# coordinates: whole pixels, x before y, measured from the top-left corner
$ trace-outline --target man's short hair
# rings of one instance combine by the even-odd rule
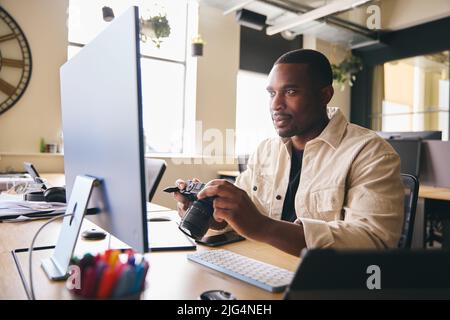
[[[307,49],[301,49],[292,51],[286,53],[277,59],[274,65],[281,64],[305,64],[309,66],[309,70],[311,74],[317,82],[316,82],[321,88],[332,84],[333,81],[332,70],[330,63],[326,56],[319,52],[315,50]]]

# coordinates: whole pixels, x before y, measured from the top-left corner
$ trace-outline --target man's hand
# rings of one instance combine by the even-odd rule
[[[243,236],[257,240],[262,240],[261,236],[264,231],[264,224],[269,218],[261,214],[251,200],[245,191],[237,187],[226,180],[217,179],[209,182],[201,192],[197,195],[198,199],[202,199],[215,196],[218,197],[213,201],[214,211],[214,218],[218,221],[225,221],[237,232]]]
[[[183,218],[185,214],[187,209],[192,205],[192,201],[191,201],[184,196],[179,192],[174,192],[173,195],[177,202],[177,210],[180,217]],[[176,186],[181,190],[185,189],[187,185],[185,181],[181,179],[177,179],[175,183]],[[193,178],[192,181],[195,182],[201,182],[197,178]]]

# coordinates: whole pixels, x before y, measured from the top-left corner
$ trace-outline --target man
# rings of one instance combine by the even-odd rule
[[[267,243],[293,255],[299,255],[303,248],[325,247],[342,248],[388,248],[397,246],[403,222],[403,203],[404,193],[400,177],[400,160],[394,150],[371,130],[349,123],[337,108],[326,108],[333,95],[331,65],[325,56],[315,50],[296,50],[281,56],[275,63],[269,75],[270,111],[275,129],[280,137],[265,140],[258,147],[256,152],[250,157],[247,170],[240,175],[234,185],[224,180],[211,180],[199,194],[199,198],[217,196],[214,202],[215,229],[221,229],[228,225],[243,236]],[[180,193],[174,195],[178,202],[179,213],[183,215],[189,204]],[[179,187],[184,188],[184,181],[177,180]]]

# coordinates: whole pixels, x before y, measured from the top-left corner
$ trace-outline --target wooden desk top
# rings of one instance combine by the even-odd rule
[[[419,189],[419,197],[423,198],[439,200],[443,200],[450,201],[450,189],[448,188],[441,188],[429,186],[421,185]]]
[[[231,171],[224,170],[220,171],[217,171],[217,174],[222,176],[226,176],[235,177],[239,176],[240,172],[238,171]]]
[[[197,299],[202,292],[214,289],[222,289],[231,292],[239,299],[281,299],[283,293],[273,294],[187,260],[186,255],[195,251],[168,251],[164,252],[152,252],[146,255],[150,265],[147,281],[147,288],[143,295],[143,299]],[[27,297],[10,251],[19,248],[28,248],[35,232],[46,220],[16,223],[0,223],[0,299],[26,299]],[[266,244],[245,240],[245,241],[227,245],[222,248],[242,254],[295,272],[300,258],[289,255]],[[37,299],[70,299],[74,298],[65,287],[65,282],[53,282],[48,280],[40,265],[40,260],[51,255],[51,250],[44,250],[33,253],[34,284]],[[78,256],[86,252],[96,253],[108,249],[108,238],[100,241],[86,241],[79,238],[75,252]],[[54,222],[45,229],[38,238],[36,246],[46,246],[55,244],[60,230],[61,222]],[[26,279],[28,279],[28,253],[19,253],[18,258],[23,267]],[[127,246],[112,236],[111,248],[123,248]],[[93,223],[85,218],[81,231],[93,227]],[[198,245],[197,251],[210,250],[210,248]]]
[[[64,186],[65,184],[65,175],[62,173],[44,173],[39,175],[53,186]]]

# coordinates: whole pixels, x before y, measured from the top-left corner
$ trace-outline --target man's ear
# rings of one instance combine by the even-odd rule
[[[329,85],[321,89],[321,93],[322,105],[327,105],[330,101],[332,98],[334,94],[334,90],[332,85]]]

